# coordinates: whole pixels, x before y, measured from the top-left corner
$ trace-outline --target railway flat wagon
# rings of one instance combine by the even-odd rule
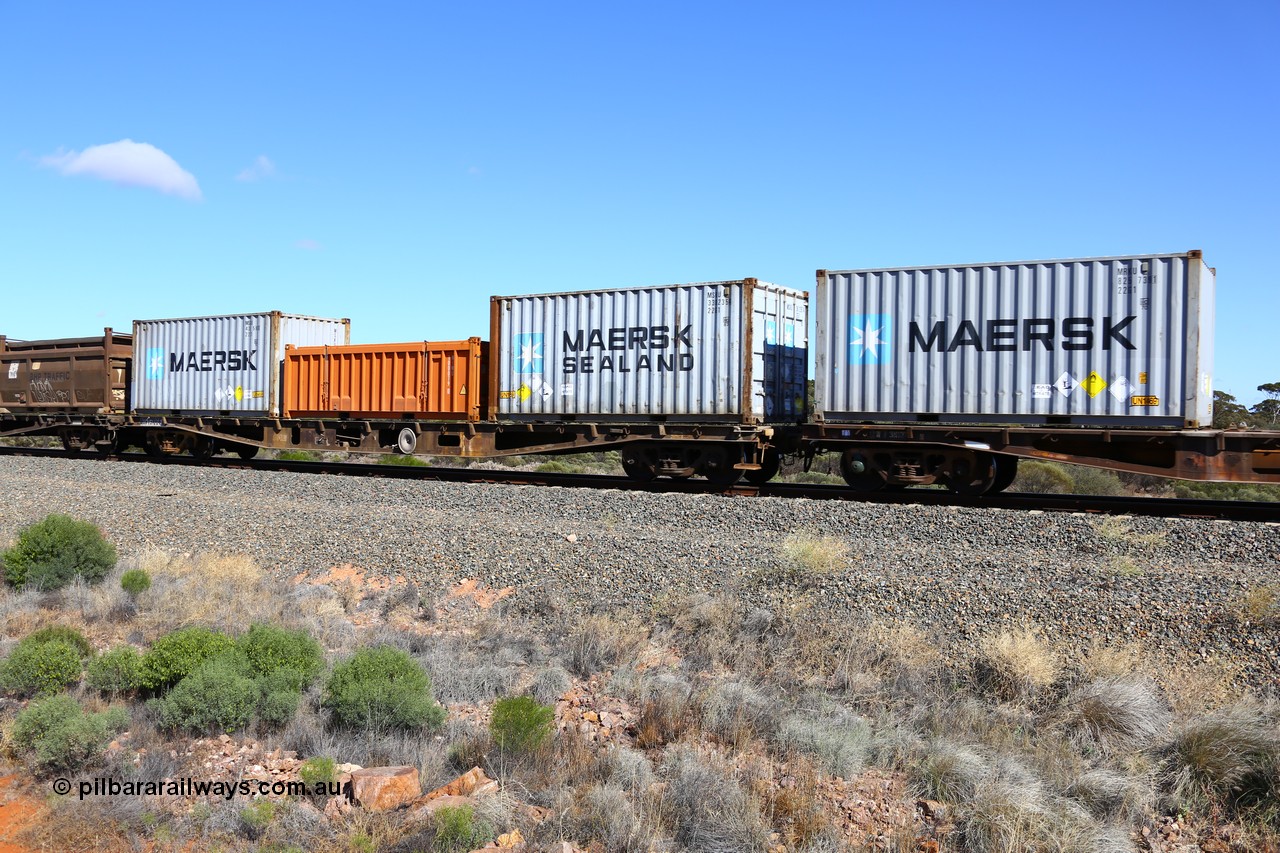
[[[284,355],[287,345],[305,346],[344,345],[350,342],[350,322],[345,319],[325,319],[272,311],[247,314],[135,321],[133,339],[133,411],[139,415],[245,416],[280,417],[282,412]]]
[[[938,483],[971,495],[1001,490],[1013,482],[1019,458],[1050,459],[1147,474],[1194,479],[1275,481],[1275,437],[1211,430],[1215,272],[1196,250],[1183,253],[817,272],[816,412],[804,432],[813,449],[841,452],[841,472],[851,487],[866,490]]]
[[[286,418],[310,417],[379,418],[478,421],[485,416],[484,386],[488,344],[477,337],[459,341],[312,347],[286,346],[284,372],[284,406]]]

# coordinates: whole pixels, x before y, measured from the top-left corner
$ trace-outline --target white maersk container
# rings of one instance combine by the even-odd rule
[[[962,422],[1200,427],[1211,424],[1215,273],[1196,251],[1177,254],[818,272],[817,303],[816,407],[818,417],[828,423],[870,421]]]
[[[316,346],[349,344],[350,320],[317,318],[273,312],[221,316],[135,321],[133,329],[132,406],[138,414],[244,414],[278,417],[281,411],[282,367],[285,345]]]
[[[490,406],[502,420],[553,420],[561,418],[708,420],[745,423],[796,422],[804,417],[807,364],[808,294],[749,279],[737,281],[495,298],[491,302]]]

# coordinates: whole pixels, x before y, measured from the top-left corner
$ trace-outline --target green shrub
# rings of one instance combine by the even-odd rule
[[[264,694],[279,692],[301,692],[305,684],[305,680],[301,674],[295,670],[289,669],[281,669],[264,676],[255,676]],[[245,673],[251,677],[255,675],[249,667],[247,662],[243,663]],[[237,656],[243,662],[243,657]]]
[[[261,693],[258,683],[244,672],[244,665],[233,655],[223,655],[203,663],[196,671],[183,678],[161,698],[154,701],[161,725],[169,729],[181,729],[197,733],[217,731],[233,732],[242,729],[248,725],[259,705]]]
[[[93,650],[91,645],[81,632],[69,626],[61,625],[53,625],[36,630],[23,639],[22,644],[38,645],[51,641],[63,641],[74,647],[82,659],[87,659],[92,656]]]
[[[495,745],[505,753],[516,755],[531,753],[547,742],[551,736],[554,728],[554,711],[552,707],[540,704],[529,695],[500,699],[494,706],[489,728]]]
[[[1102,469],[1085,466],[1072,466],[1073,493],[1084,495],[1116,496],[1126,494],[1122,483],[1115,473]]]
[[[1237,500],[1248,501],[1280,501],[1280,485],[1187,481],[1171,481],[1176,497],[1187,499]]]
[[[301,699],[301,694],[295,691],[284,690],[262,693],[258,708],[258,717],[264,724],[281,727],[287,724],[296,712]]]
[[[226,634],[197,626],[176,631],[157,639],[141,660],[141,686],[151,690],[160,690],[175,684],[194,671],[207,661],[232,648],[235,642]]]
[[[136,599],[138,595],[147,590],[151,587],[151,577],[144,569],[132,569],[124,573],[121,577],[121,588],[132,598]]]
[[[301,678],[301,682],[292,688],[297,689],[311,683],[323,668],[324,660],[322,647],[304,630],[293,631],[262,624],[255,624],[236,644],[237,649],[244,654],[255,675],[266,676],[281,670],[291,670]]]
[[[434,819],[435,838],[433,849],[437,853],[458,853],[482,847],[492,839],[493,831],[487,822],[475,820],[473,805],[466,804],[455,807],[443,807],[436,812]]]
[[[1009,491],[1040,494],[1053,494],[1072,493],[1075,482],[1064,466],[1056,463],[1025,460],[1020,460],[1017,475]]]
[[[0,667],[0,684],[7,693],[24,697],[55,694],[77,682],[81,675],[83,663],[77,648],[64,640],[56,639],[32,644],[27,639],[20,643]]]
[[[386,646],[359,649],[351,658],[335,666],[326,686],[323,703],[332,713],[335,721],[341,725],[379,731],[397,728],[409,729],[425,727],[437,727],[443,721],[446,711],[431,697],[431,682],[425,671],[403,651]]]
[[[86,681],[88,686],[107,696],[115,697],[133,692],[140,687],[142,657],[132,646],[120,646],[90,661],[87,666]]]
[[[276,817],[276,804],[268,799],[262,798],[241,810],[239,817],[246,832],[251,838],[256,839],[262,835]]]
[[[321,461],[323,457],[319,452],[303,450],[285,450],[277,453],[276,459],[280,461],[289,461],[310,462]]]
[[[303,762],[298,769],[299,778],[310,788],[322,783],[334,783],[337,779],[336,763],[332,758],[324,757],[312,757]]]
[[[426,460],[416,456],[395,454],[383,454],[378,457],[378,464],[409,467],[429,467],[430,463]]]
[[[36,765],[45,772],[76,771],[98,758],[113,735],[123,730],[128,725],[128,718],[123,709],[115,708],[96,714],[86,714],[78,703],[69,696],[56,696],[32,704],[17,716],[12,733],[13,743],[19,751],[32,753]]]
[[[92,583],[99,581],[115,566],[117,558],[115,548],[104,539],[100,530],[93,524],[64,515],[53,514],[21,531],[16,544],[2,555],[5,577],[9,584],[19,589],[29,585],[42,589],[57,589],[67,585],[79,575]]]
[[[536,473],[559,474],[575,474],[582,473],[584,469],[581,466],[565,460],[559,459],[552,459],[539,463],[535,470]]]

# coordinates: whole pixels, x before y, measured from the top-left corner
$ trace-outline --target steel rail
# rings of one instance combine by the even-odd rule
[[[1006,492],[983,496],[964,496],[942,489],[911,489],[899,491],[860,492],[843,486],[771,482],[759,487],[741,482],[725,488],[701,479],[636,481],[623,476],[595,475],[364,463],[252,459],[244,460],[229,456],[202,458],[180,455],[156,457],[138,453],[103,455],[87,452],[73,454],[61,449],[0,446],[0,454],[51,458],[111,460],[191,467],[205,467],[475,483],[605,489],[657,493],[716,494],[744,497],[776,497],[793,499],[836,500],[883,504],[943,506],[1029,511],[1063,512],[1267,522],[1280,524],[1280,502],[1263,502],[1120,496],[1014,493]]]

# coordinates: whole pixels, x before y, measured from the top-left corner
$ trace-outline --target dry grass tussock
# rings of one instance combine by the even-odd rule
[[[774,573],[777,580],[801,584],[813,584],[834,576],[845,570],[849,563],[849,546],[843,541],[833,537],[799,533],[788,535],[780,547],[781,564]]]
[[[136,567],[146,570],[153,579],[152,587],[138,599],[150,627],[160,633],[186,625],[199,624],[237,633],[250,624],[257,622],[281,623],[292,613],[288,598],[280,594],[280,588],[254,560],[244,556],[209,553],[172,556],[157,550],[150,550],[139,558]]]
[[[1240,595],[1238,606],[1240,617],[1246,621],[1264,623],[1272,622],[1280,620],[1280,585],[1265,584],[1249,587]]]
[[[1065,721],[1067,728],[1074,736],[1096,744],[1104,750],[1122,752],[1145,747],[1165,732],[1171,720],[1171,710],[1154,681],[1145,675],[1103,679],[1084,684],[1071,691],[1066,700]]]
[[[1047,643],[1042,640],[1029,628],[995,632],[987,635],[980,641],[975,663],[975,679],[981,688],[1002,699],[1009,700],[1031,697],[1049,687],[1058,675],[1059,667],[1057,656]]]

